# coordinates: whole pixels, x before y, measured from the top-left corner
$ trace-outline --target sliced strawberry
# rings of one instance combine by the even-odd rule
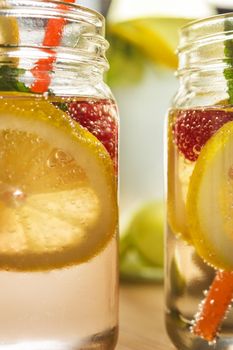
[[[118,128],[116,116],[117,114],[116,107],[111,100],[102,99],[102,100],[75,101],[70,103],[68,106],[68,112],[72,118],[84,127],[101,141],[109,153],[114,163],[115,168],[117,168],[118,139]]]
[[[173,127],[174,140],[179,150],[185,157],[187,159],[191,161],[196,161],[202,148],[211,136],[224,124],[229,121],[233,120],[233,112],[215,109],[208,109],[199,109],[179,110],[177,114],[177,118]]]

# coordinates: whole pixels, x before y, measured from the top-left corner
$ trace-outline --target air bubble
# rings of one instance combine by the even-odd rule
[[[216,339],[213,340],[208,342],[208,345],[211,346],[215,346],[216,344]]]
[[[9,140],[10,136],[10,134],[11,133],[7,132],[4,134],[4,139],[7,140]]]
[[[26,197],[26,195],[22,190],[18,188],[14,188],[8,185],[2,183],[0,187],[0,200],[6,205],[12,207],[18,207],[25,203]]]
[[[193,149],[194,154],[199,155],[200,151],[201,151],[201,147],[199,145],[195,145],[194,144]]]
[[[47,166],[51,168],[52,167],[54,167],[58,165],[63,165],[63,166],[73,161],[74,160],[72,156],[69,154],[60,149],[54,149],[50,154],[47,160]]]
[[[47,98],[48,100],[49,94],[48,92],[44,92],[43,95],[43,96],[46,100]]]

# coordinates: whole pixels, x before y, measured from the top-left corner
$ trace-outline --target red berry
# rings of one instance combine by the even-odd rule
[[[213,109],[192,109],[188,110],[182,110],[178,111],[177,118],[173,127],[174,140],[179,150],[185,157],[187,159],[191,161],[196,161],[202,148],[211,136],[216,133],[217,130],[227,122],[233,120],[233,113],[228,111]]]
[[[117,116],[116,106],[109,100],[104,99],[100,100],[77,101],[71,102],[68,106],[68,112],[72,118],[94,135],[105,147],[113,160],[115,168],[117,167],[118,136],[118,129],[116,116]]]

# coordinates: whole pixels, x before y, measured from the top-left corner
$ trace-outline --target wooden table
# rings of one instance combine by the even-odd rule
[[[164,301],[163,288],[161,285],[131,284],[122,284],[120,291],[120,331],[118,344],[115,350],[175,350],[166,334],[164,323]]]

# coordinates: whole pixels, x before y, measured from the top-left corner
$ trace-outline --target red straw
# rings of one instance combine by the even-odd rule
[[[52,69],[53,65],[56,60],[56,52],[49,50],[43,50],[46,51],[52,56],[46,58],[40,59],[36,62],[35,67],[31,71],[35,79],[35,80],[31,87],[31,90],[36,93],[43,93],[47,91],[51,82],[51,78],[49,73]],[[47,26],[45,31],[45,35],[42,44],[43,46],[56,47],[60,45],[64,27],[66,23],[66,19],[62,18],[53,18],[48,20]],[[68,6],[63,4],[57,5],[57,9],[68,10]],[[70,3],[74,3],[76,0],[65,0],[65,2]]]

